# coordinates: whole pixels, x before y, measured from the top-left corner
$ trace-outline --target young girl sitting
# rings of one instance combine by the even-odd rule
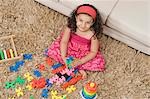
[[[68,18],[68,23],[66,27],[64,29],[59,37],[51,45],[48,50],[48,56],[57,61],[64,64],[68,56],[72,56],[72,57],[76,58],[76,61],[73,61],[73,66],[77,66],[77,69],[78,67],[80,73],[81,73],[84,79],[87,75],[85,71],[85,70],[94,71],[103,71],[105,62],[103,57],[99,51],[99,42],[97,38],[100,33],[102,33],[103,28],[102,27],[103,24],[102,21],[99,11],[93,6],[89,4],[84,4],[79,6],[71,13],[71,17]]]

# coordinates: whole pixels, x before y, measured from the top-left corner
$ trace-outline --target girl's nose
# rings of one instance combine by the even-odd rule
[[[82,23],[81,26],[83,29],[85,27],[85,23]]]

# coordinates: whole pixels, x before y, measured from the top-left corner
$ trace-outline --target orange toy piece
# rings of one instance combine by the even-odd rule
[[[9,48],[7,51],[6,49],[7,57],[7,58],[11,58],[10,51],[9,53]]]
[[[55,74],[65,69],[67,67],[64,65],[62,66],[57,68],[53,70],[52,71],[53,74]]]
[[[70,85],[69,82],[64,83],[61,87],[61,88],[65,89]]]
[[[41,79],[36,80],[38,79],[33,79],[31,83],[32,88],[44,88],[46,84],[46,82],[45,78],[39,78]]]
[[[97,90],[97,84],[94,82],[88,82],[88,84],[87,82],[85,86],[84,86],[80,92],[80,94],[82,98],[83,99],[96,99],[97,97],[97,92],[96,94]]]
[[[91,83],[87,83],[85,87],[85,90],[90,93],[95,93],[97,90],[97,85],[95,83],[89,82]]]
[[[78,76],[73,78],[69,81],[70,85],[74,85],[75,84],[80,80],[82,79],[82,75],[78,75]]]
[[[45,66],[42,64],[40,64],[38,68],[42,71],[46,70],[45,69]]]
[[[78,75],[78,76],[73,78],[68,82],[64,83],[61,87],[61,88],[65,89],[69,86],[76,84],[78,81],[82,79],[82,75]]]
[[[50,66],[52,66],[54,64],[51,58],[47,57],[46,59],[46,63]]]

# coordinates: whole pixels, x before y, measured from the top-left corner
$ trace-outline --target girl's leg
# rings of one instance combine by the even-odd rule
[[[79,70],[79,72],[82,76],[83,79],[86,79],[87,77],[87,73],[83,70]]]

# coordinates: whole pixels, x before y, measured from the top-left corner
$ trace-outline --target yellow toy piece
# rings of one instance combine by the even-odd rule
[[[20,87],[17,89],[16,88],[16,92],[18,97],[23,96],[23,92]]]
[[[69,93],[67,94],[71,93],[76,90],[76,87],[73,85],[72,85],[68,87],[67,86],[66,91]]]
[[[28,72],[24,74],[24,78],[26,78],[29,83],[32,79],[33,81],[33,77],[29,74],[31,73]]]
[[[29,84],[25,87],[29,90],[32,90],[32,88],[31,84]]]

